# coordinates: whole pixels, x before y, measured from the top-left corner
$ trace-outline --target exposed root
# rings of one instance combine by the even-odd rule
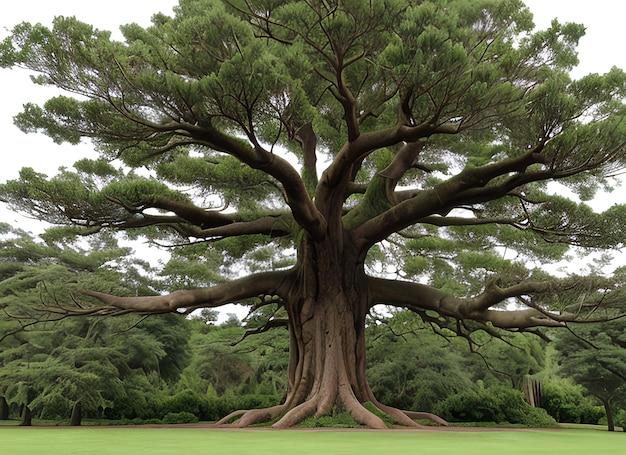
[[[424,426],[417,423],[415,420],[430,420],[445,426],[449,426],[449,423],[440,417],[430,413],[422,412],[405,411],[397,408],[380,403],[375,397],[368,385],[368,395],[371,402],[379,409],[391,417],[400,425],[415,428],[423,428]]]
[[[400,425],[407,427],[414,428],[422,428],[423,426],[417,423],[408,416],[402,411],[394,407],[384,405],[376,401],[373,401],[373,404],[382,411],[393,419]]]
[[[449,426],[450,424],[445,420],[438,416],[434,414],[425,412],[405,411],[400,411],[412,419],[429,420],[444,426]]]
[[[252,410],[246,412],[235,424],[235,426],[242,428],[259,423],[269,422],[274,419],[279,415],[285,410],[286,406],[284,404],[267,408]]]
[[[238,410],[231,413],[216,422],[217,425],[225,425],[230,423],[234,419],[240,416],[243,416],[231,424],[236,427],[243,428],[256,424],[267,422],[272,420],[285,411],[287,405],[283,404],[267,408],[248,410]]]
[[[318,399],[310,399],[288,411],[281,419],[272,425],[273,428],[282,429],[292,427],[309,417],[313,415],[316,411],[318,403]]]
[[[355,421],[371,429],[387,429],[387,427],[381,419],[363,406],[355,397],[351,390],[342,389],[340,392],[340,398],[346,407],[347,410]]]
[[[235,418],[248,412],[251,412],[248,410],[238,410],[233,412],[232,412],[216,422],[216,425],[223,425],[227,424],[232,420]]]
[[[251,410],[238,410],[233,412],[216,422],[217,425],[227,425],[237,417],[242,416],[230,425],[234,427],[243,428],[260,423],[268,422],[275,419],[287,409],[287,405],[283,404],[267,408]],[[371,401],[376,407],[392,418],[400,425],[412,428],[424,428],[424,426],[417,423],[413,420],[430,420],[444,426],[449,426],[448,422],[436,415],[425,412],[404,411],[378,402],[371,394]],[[385,423],[377,416],[367,409],[350,393],[344,392],[340,398],[348,411],[356,422],[371,429],[387,429]],[[315,414],[324,415],[319,411],[320,399],[312,399],[300,404],[287,412],[282,418],[272,425],[272,428],[283,429],[292,427]]]

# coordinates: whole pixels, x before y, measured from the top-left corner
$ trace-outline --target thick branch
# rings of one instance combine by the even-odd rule
[[[314,189],[318,183],[317,168],[316,170],[317,156],[316,151],[317,143],[317,139],[311,123],[307,123],[298,130],[295,135],[296,140],[300,143],[303,157],[303,177],[305,185],[311,196],[314,196]]]
[[[418,312],[429,311],[434,311],[445,317],[450,317],[459,321],[472,320],[481,323],[488,323],[498,328],[511,330],[516,329],[523,330],[535,327],[561,327],[576,319],[575,315],[550,313],[536,308],[508,311],[490,309],[511,297],[524,295],[530,293],[538,293],[547,292],[552,286],[546,282],[526,282],[506,288],[499,288],[493,283],[489,284],[484,292],[475,298],[465,299],[455,297],[430,286],[402,281],[394,281],[370,277],[368,280],[372,306],[380,303],[414,310]]]
[[[116,204],[122,206],[125,210],[133,215],[123,220],[94,224],[101,227],[106,225],[119,229],[130,229],[154,226],[164,226],[169,227],[185,237],[192,237],[204,239],[211,238],[222,238],[236,236],[261,234],[274,237],[290,235],[293,221],[292,213],[287,211],[282,212],[276,211],[251,221],[243,220],[235,213],[225,213],[220,210],[208,210],[187,202],[183,202],[165,198],[157,198],[137,206],[133,206],[118,199],[109,198]],[[157,215],[145,213],[149,208],[155,208],[173,213],[175,215]]]
[[[150,207],[168,211],[174,213],[181,218],[190,223],[203,229],[227,225],[233,223],[237,220],[233,214],[227,214],[221,211],[213,210],[207,210],[190,203],[178,201],[166,198],[156,198],[146,204]]]
[[[188,290],[179,290],[167,295],[155,296],[121,297],[90,290],[82,290],[82,294],[93,297],[105,305],[94,307],[64,308],[68,314],[79,315],[90,314],[99,315],[103,314],[110,315],[121,314],[130,312],[143,313],[161,313],[172,312],[182,309],[189,310],[197,308],[212,308],[221,306],[227,303],[236,302],[264,294],[279,295],[284,292],[288,276],[286,271],[260,273],[236,280],[227,282],[208,288]]]
[[[436,134],[453,134],[458,132],[458,127],[446,124],[439,126],[427,122],[417,125],[406,125],[399,123],[387,129],[360,134],[353,142],[347,142],[324,173],[324,179],[327,186],[332,187],[336,185],[355,163],[376,150],[403,142],[414,142],[420,139],[424,139]]]
[[[489,196],[484,200],[490,200],[505,196],[512,188],[507,187],[493,192],[486,185],[493,179],[513,172],[523,176],[527,167],[533,164],[542,162],[543,159],[536,149],[522,156],[477,168],[469,168],[431,189],[417,193],[414,197],[401,202],[378,216],[365,223],[355,230],[355,234],[364,244],[371,245],[386,238],[391,234],[418,222],[422,219],[437,213],[445,214],[462,203],[467,203],[466,198],[471,190],[478,188],[479,191],[489,192]]]
[[[253,148],[249,144],[212,129],[201,128],[197,131],[195,125],[192,129],[194,135],[198,134],[199,138],[207,141],[208,146],[232,155],[253,168],[265,172],[278,180],[283,186],[286,196],[286,202],[290,207],[296,221],[315,238],[322,238],[326,229],[326,222],[315,206],[308,194],[304,183],[299,174],[288,161],[257,146]]]
[[[397,181],[404,175],[407,170],[414,166],[417,157],[426,144],[426,142],[419,141],[405,144],[396,154],[391,163],[379,173],[381,176]]]
[[[198,238],[221,238],[245,235],[263,234],[272,237],[277,237],[291,234],[291,225],[294,219],[289,215],[283,215],[281,216],[268,216],[247,222],[236,222],[226,226],[208,229],[195,230],[189,233]]]

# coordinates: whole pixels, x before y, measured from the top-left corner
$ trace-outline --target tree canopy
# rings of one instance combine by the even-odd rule
[[[67,92],[40,105],[27,104],[15,122],[25,132],[43,132],[57,142],[92,141],[102,158],[85,159],[51,177],[25,167],[17,179],[0,185],[0,198],[12,208],[56,225],[47,235],[55,239],[115,230],[171,247],[174,257],[168,266],[174,274],[192,261],[197,267],[173,284],[171,294],[127,297],[84,288],[86,302],[62,308],[69,314],[159,313],[217,307],[230,302],[248,302],[265,322],[257,331],[288,325],[290,333],[289,393],[281,405],[244,414],[238,425],[279,418],[276,427],[290,426],[312,414],[325,415],[336,405],[344,406],[361,423],[378,429],[385,424],[361,404],[370,401],[402,425],[414,425],[410,414],[377,402],[365,377],[365,323],[368,312],[378,303],[412,310],[439,333],[471,337],[477,329],[496,336],[500,330],[537,332],[541,327],[561,327],[583,318],[608,319],[620,314],[618,284],[608,275],[553,277],[542,266],[561,260],[572,246],[586,251],[624,247],[624,205],[597,214],[586,202],[598,191],[613,188],[615,175],[626,167],[625,72],[617,69],[572,80],[567,72],[577,64],[576,44],[585,31],[583,25],[553,23],[548,30],[533,31],[532,13],[518,0],[379,1],[181,0],[173,15],[155,14],[152,27],[122,26],[123,42],[74,18],[56,17],[52,28],[23,23],[0,45],[0,65],[34,70],[34,83],[55,86]],[[548,184],[556,181],[572,190],[579,200],[560,195]]]

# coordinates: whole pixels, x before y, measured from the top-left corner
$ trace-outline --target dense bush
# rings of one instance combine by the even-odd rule
[[[319,416],[312,416],[306,419],[299,424],[298,427],[303,428],[322,428],[326,427],[335,428],[359,428],[363,426],[355,421],[353,417],[342,407],[335,406],[329,415]],[[363,404],[369,411],[380,417],[387,426],[392,427],[396,422],[370,402],[368,402]]]
[[[583,389],[567,381],[558,381],[542,384],[541,405],[547,412],[551,416],[558,422],[589,424],[598,424],[600,420],[605,414],[603,407],[595,405],[591,399],[583,395]]]
[[[495,386],[468,392],[463,392],[449,396],[437,406],[436,413],[450,422],[487,422],[520,424],[532,427],[553,427],[557,423],[542,409],[532,407],[525,402],[521,392],[502,386]]]
[[[49,420],[65,420],[69,417],[73,404],[68,398],[56,393],[52,393],[45,396],[31,404],[33,411],[40,419]]]
[[[136,388],[130,388],[125,391],[125,396],[115,397],[110,406],[105,409],[102,413],[102,417],[113,420],[132,419],[137,418],[141,420],[153,418],[161,418],[164,414],[163,410],[164,406],[164,402],[167,398],[164,391],[154,388],[150,388],[143,390]],[[101,417],[94,415],[85,413],[85,417]]]
[[[280,397],[272,395],[250,394],[239,394],[233,390],[229,390],[221,396],[212,396],[202,395],[190,390],[184,390],[170,397],[167,397],[164,401],[161,413],[152,417],[162,417],[167,414],[174,413],[188,412],[196,416],[199,420],[206,421],[216,421],[236,410],[243,409],[253,409],[267,407],[275,405],[280,402]]]
[[[168,413],[162,420],[162,424],[177,424],[194,423],[198,423],[198,417],[190,412],[179,412],[177,413]]]
[[[190,390],[184,390],[172,396],[166,398],[163,405],[163,414],[187,412],[200,417],[207,405],[205,398]]]

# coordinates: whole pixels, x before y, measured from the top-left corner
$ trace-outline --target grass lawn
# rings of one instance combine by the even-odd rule
[[[201,454],[263,454],[282,455],[319,454],[323,455],[336,454],[348,455],[421,453],[419,455],[485,455],[496,454],[517,455],[546,454],[588,455],[592,453],[622,453],[626,439],[626,434],[584,430],[452,432],[421,431],[371,432],[366,431],[230,430],[175,428],[148,428],[144,429],[93,427],[69,428],[23,428],[0,426],[0,445],[2,454],[21,455],[85,455],[89,454],[106,455],[147,454],[153,455],[178,454],[192,455]]]

